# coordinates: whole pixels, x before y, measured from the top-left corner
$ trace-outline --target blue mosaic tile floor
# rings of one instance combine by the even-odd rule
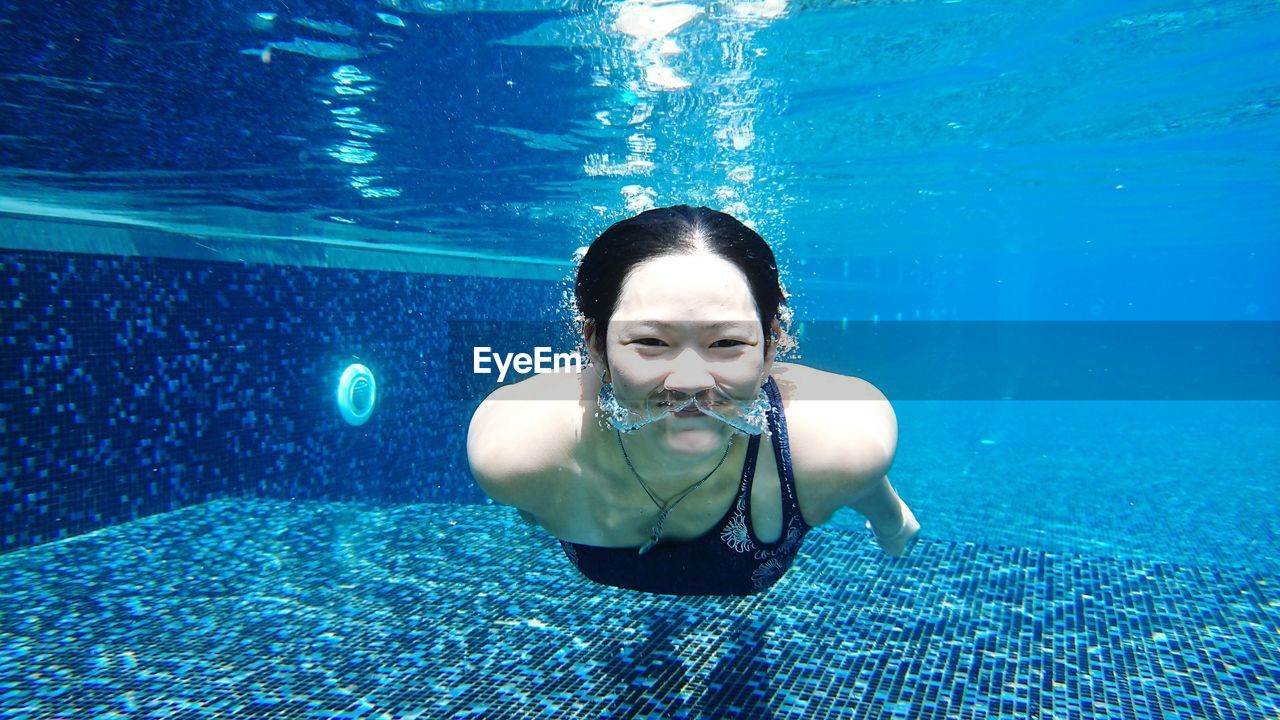
[[[822,528],[811,534],[794,570],[768,594],[751,598],[668,599],[595,586],[576,574],[545,535],[522,524],[505,507],[456,505],[374,506],[240,500],[215,502],[0,556],[5,599],[0,607],[0,718],[625,718],[856,718],[1276,718],[1280,712],[1277,578],[1255,570],[1185,566],[1160,561],[1116,559],[924,539],[910,558],[896,562],[879,555],[864,535]]]

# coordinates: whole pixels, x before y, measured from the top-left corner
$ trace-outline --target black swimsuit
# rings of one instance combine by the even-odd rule
[[[752,527],[750,496],[761,436],[751,436],[736,499],[720,521],[706,534],[690,541],[660,543],[641,556],[635,548],[610,548],[560,541],[564,552],[584,576],[598,583],[652,593],[679,595],[750,595],[770,587],[788,570],[810,527],[802,517],[796,497],[784,412],[775,381],[770,377],[764,386],[771,404],[768,420],[781,487],[782,533],[777,541],[765,544],[756,537]]]

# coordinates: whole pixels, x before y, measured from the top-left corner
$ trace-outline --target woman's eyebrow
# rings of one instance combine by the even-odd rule
[[[727,330],[741,330],[745,326],[750,326],[755,320],[732,320],[704,323],[693,321],[682,321],[670,322],[657,320],[649,321],[621,321],[621,324],[631,329],[667,329],[687,327],[692,327],[698,329],[716,330],[720,331]]]

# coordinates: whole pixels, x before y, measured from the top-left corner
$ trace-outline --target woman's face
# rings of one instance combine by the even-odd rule
[[[772,347],[768,355],[756,307],[746,278],[733,264],[711,253],[660,256],[635,266],[625,280],[608,327],[605,345],[614,391],[621,404],[636,410],[677,406],[692,396],[719,398],[716,390],[743,404],[753,402],[772,365]],[[707,442],[719,442],[732,428],[692,406],[655,424],[669,434],[681,437],[690,450]]]

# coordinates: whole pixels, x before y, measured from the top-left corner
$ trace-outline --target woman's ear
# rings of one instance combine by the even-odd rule
[[[600,368],[605,367],[606,362],[604,348],[604,338],[600,337],[597,331],[597,326],[595,321],[589,319],[584,321],[583,328],[583,337],[584,345],[588,353],[591,363]]]
[[[771,371],[773,363],[776,359],[782,332],[780,322],[778,318],[774,318],[771,323],[765,345],[765,375],[767,378]]]

